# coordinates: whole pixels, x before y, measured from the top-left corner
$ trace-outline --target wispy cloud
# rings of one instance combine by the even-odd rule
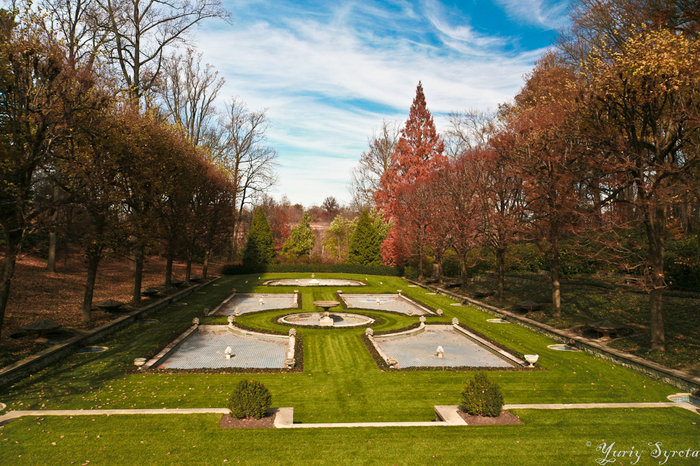
[[[545,29],[558,29],[566,25],[569,5],[569,1],[563,0],[495,0],[506,12],[510,16],[518,21]]]
[[[441,114],[464,108],[493,108],[512,97],[522,85],[522,78],[542,50],[502,51],[505,34],[482,35],[433,0],[416,5],[400,0],[390,2],[344,2],[308,15],[298,12],[304,7],[295,3],[285,6],[263,1],[260,14],[237,19],[231,28],[212,28],[199,31],[195,39],[208,61],[218,68],[227,81],[223,97],[238,96],[253,109],[266,108],[271,123],[269,136],[280,155],[278,192],[287,194],[290,200],[308,205],[319,203],[330,194],[346,202],[350,197],[344,183],[349,183],[351,170],[367,146],[367,138],[383,119],[405,120],[419,80],[423,82],[429,109],[442,121]],[[284,13],[277,16],[268,14],[270,7]]]

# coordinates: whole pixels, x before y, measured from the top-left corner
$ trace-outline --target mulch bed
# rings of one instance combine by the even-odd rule
[[[250,428],[274,428],[274,420],[277,413],[273,413],[260,419],[251,418],[237,419],[228,414],[223,415],[219,424],[221,428],[229,429]]]
[[[468,425],[513,425],[522,424],[521,419],[516,415],[507,411],[502,411],[498,417],[472,416],[460,410],[459,415],[466,421]]]

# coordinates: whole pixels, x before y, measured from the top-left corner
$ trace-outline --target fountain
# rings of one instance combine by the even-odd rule
[[[231,358],[233,355],[232,348],[229,346],[227,346],[224,352],[226,360],[227,359],[231,359]]]
[[[322,316],[319,321],[319,325],[323,327],[333,327],[333,320],[330,315],[329,309],[338,306],[340,303],[336,301],[315,301],[314,305],[323,309],[324,311]]]
[[[439,358],[444,358],[444,350],[442,346],[438,346],[436,350],[436,356]]]

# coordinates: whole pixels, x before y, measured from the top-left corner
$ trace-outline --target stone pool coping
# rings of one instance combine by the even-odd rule
[[[217,281],[220,277],[216,277],[207,281],[189,287],[146,305],[132,312],[117,318],[101,326],[37,353],[0,369],[0,388],[10,385],[48,366],[52,363],[70,355],[83,346],[92,344],[134,323],[140,318],[150,313],[160,309],[196,291]]]
[[[430,289],[444,295],[472,305],[483,311],[501,318],[506,317],[511,321],[562,343],[567,343],[571,340],[575,341],[578,348],[586,352],[629,368],[653,378],[690,392],[700,390],[700,377],[675,369],[663,365],[623,351],[603,345],[569,331],[558,329],[510,311],[487,304],[477,300],[434,285],[424,284],[404,277],[406,281],[426,289]]]
[[[298,322],[292,322],[285,320],[291,316],[297,316],[317,314],[322,316],[325,312],[319,311],[307,312],[297,312],[284,315],[276,318],[276,323],[293,327],[297,325],[304,328],[317,329],[347,329],[373,325],[377,321],[373,318],[360,313],[350,312],[340,312],[330,311],[330,315],[345,316],[360,316],[367,319],[365,322],[357,323],[350,325],[344,325],[340,326],[330,325],[322,326],[319,324],[305,324]]]

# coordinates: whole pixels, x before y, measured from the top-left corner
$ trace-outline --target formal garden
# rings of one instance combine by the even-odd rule
[[[13,0],[0,6],[0,464],[326,464],[699,464],[700,458],[700,162],[700,27],[697,2],[620,0],[449,2],[234,2],[230,0],[78,0]],[[382,120],[363,146],[368,127]]]
[[[435,405],[461,405],[461,394],[473,371],[457,368],[419,369],[381,367],[364,342],[367,327],[349,328],[294,327],[304,346],[294,368],[272,370],[229,370],[203,369],[187,371],[140,369],[133,360],[152,357],[199,318],[199,325],[228,324],[227,314],[207,316],[235,293],[300,293],[300,308],[239,313],[233,323],[241,328],[260,332],[288,334],[290,326],[277,321],[289,312],[318,312],[313,302],[337,300],[337,287],[319,286],[297,287],[263,285],[268,279],[350,279],[365,282],[361,293],[386,295],[400,292],[436,312],[426,315],[425,324],[451,324],[452,319],[515,354],[539,354],[535,369],[496,369],[483,372],[500,387],[505,405],[664,402],[680,389],[581,351],[554,351],[547,346],[558,342],[513,323],[503,324],[488,322],[495,316],[392,276],[321,274],[228,275],[100,342],[107,350],[99,353],[76,353],[2,391],[0,399],[11,410],[97,410],[86,416],[71,412],[56,416],[34,413],[9,422],[0,429],[3,459],[12,463],[37,463],[42,461],[93,463],[118,461],[127,450],[130,458],[143,463],[242,461],[252,463],[326,461],[383,463],[516,461],[525,464],[548,462],[586,463],[605,457],[604,448],[614,443],[613,451],[644,450],[641,465],[654,463],[652,444],[657,443],[664,452],[697,451],[698,414],[680,407],[615,407],[584,409],[510,409],[522,423],[513,425],[445,427],[436,422]],[[261,429],[221,429],[219,413],[98,415],[100,410],[141,409],[225,408],[239,381],[252,379],[264,383],[271,395],[273,408],[293,407],[293,427],[322,423],[435,423],[435,427],[415,426]],[[422,318],[392,312],[357,309],[352,312],[372,317],[374,336],[416,326]],[[340,287],[342,294],[356,293],[360,288]]]

